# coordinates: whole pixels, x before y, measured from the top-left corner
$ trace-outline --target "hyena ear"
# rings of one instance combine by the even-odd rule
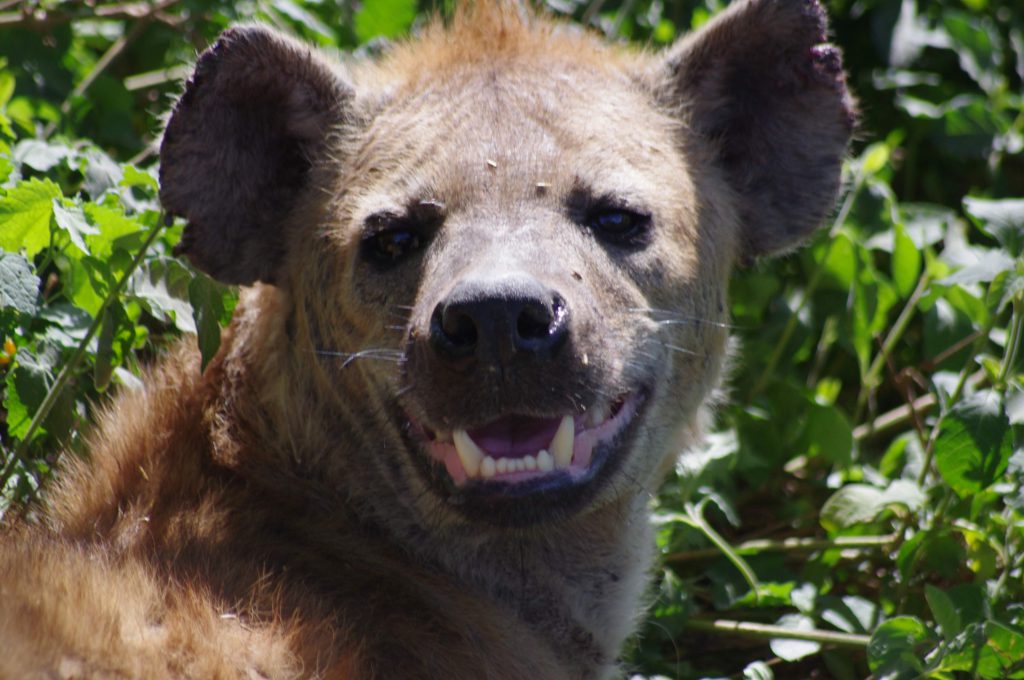
[[[738,203],[742,229],[741,259],[747,261],[791,248],[819,227],[833,207],[839,189],[842,163],[855,122],[854,102],[846,87],[840,51],[827,43],[826,15],[817,0],[740,0],[708,24],[670,49],[660,67],[662,78],[668,77],[669,104],[684,118],[690,134],[698,134],[701,144],[710,144],[716,164],[722,169]]]
[[[288,246],[286,225],[299,197],[307,186],[311,169],[327,148],[326,137],[345,120],[353,92],[337,69],[299,43],[260,26],[229,29],[201,55],[184,92],[172,111],[161,145],[160,198],[168,213],[184,216],[188,223],[175,254],[186,254],[196,266],[225,283],[246,284],[257,281],[274,282]]]

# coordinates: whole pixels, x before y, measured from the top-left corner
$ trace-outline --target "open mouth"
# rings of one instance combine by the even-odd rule
[[[503,416],[480,427],[443,432],[436,432],[419,426],[427,452],[432,459],[442,465],[456,487],[464,487],[475,482],[500,482],[504,485],[526,485],[558,478],[570,484],[592,476],[596,449],[613,441],[623,432],[634,418],[642,401],[641,393],[633,392],[612,401],[600,403],[585,412],[544,418],[518,415]]]

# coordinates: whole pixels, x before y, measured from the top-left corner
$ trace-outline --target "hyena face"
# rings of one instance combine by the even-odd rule
[[[698,35],[660,56],[629,54],[505,7],[464,11],[449,30],[433,27],[377,64],[358,64],[344,73],[264,29],[237,29],[205,55],[169,126],[163,151],[165,204],[190,218],[183,246],[197,264],[226,281],[270,281],[289,294],[291,361],[326,391],[317,408],[361,423],[339,449],[369,470],[425,522],[518,525],[581,513],[653,489],[672,457],[691,440],[725,354],[725,287],[733,261],[788,248],[815,227],[832,205],[852,116],[837,53],[824,43],[824,17],[816,2],[741,2]]]
[[[402,434],[392,448],[402,458],[398,474],[413,475],[466,516],[505,524],[574,511],[621,487],[645,487],[679,438],[672,436],[706,394],[723,352],[723,274],[734,236],[723,228],[712,241],[700,238],[699,207],[672,119],[658,112],[633,79],[606,68],[548,61],[543,63],[480,63],[418,85],[374,119],[353,169],[340,184],[337,220],[322,234],[318,249],[346,267],[324,273],[339,307],[317,324],[332,347],[352,351],[398,350],[400,363],[359,361],[384,403],[385,431]],[[350,330],[358,318],[377,319],[369,333],[354,337]],[[345,362],[326,358],[336,372]]]

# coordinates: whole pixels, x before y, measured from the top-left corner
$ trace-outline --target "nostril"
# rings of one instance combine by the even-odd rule
[[[476,345],[478,338],[477,326],[470,315],[459,310],[448,308],[442,313],[441,329],[448,341],[457,346],[466,347]]]
[[[568,310],[560,296],[555,295],[550,300],[550,304],[530,303],[522,307],[516,320],[516,332],[514,343],[516,349],[530,354],[552,356],[564,343],[568,335]]]
[[[553,319],[552,313],[544,306],[537,304],[528,304],[521,310],[516,322],[516,332],[519,337],[525,339],[542,339],[548,337]]]

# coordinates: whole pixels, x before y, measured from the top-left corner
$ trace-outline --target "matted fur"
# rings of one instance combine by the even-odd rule
[[[204,372],[187,340],[145,377],[142,391],[122,393],[106,410],[91,438],[88,461],[66,457],[38,525],[8,527],[0,545],[0,678],[607,678],[619,671],[618,652],[635,625],[652,555],[646,504],[678,454],[699,440],[706,403],[719,382],[726,345],[726,286],[733,263],[793,247],[831,210],[854,114],[837,53],[826,41],[824,11],[812,0],[744,0],[663,54],[628,50],[510,3],[478,1],[375,60],[336,62],[264,27],[232,28],[203,56],[170,118],[161,151],[161,197],[166,208],[189,222],[179,251],[225,282],[247,284],[221,351]],[[549,419],[609,404],[628,394],[638,409],[590,480],[516,498],[513,486],[457,485],[426,454],[425,432],[477,427],[510,414]],[[525,292],[565,309],[565,342],[534,354],[457,363],[437,349],[431,317],[468,291],[489,303],[518,304]],[[392,267],[371,263],[366,244],[381,221],[407,219],[424,205],[438,212],[415,252]],[[605,241],[586,215],[607,203],[649,215],[650,227],[629,247]]]

